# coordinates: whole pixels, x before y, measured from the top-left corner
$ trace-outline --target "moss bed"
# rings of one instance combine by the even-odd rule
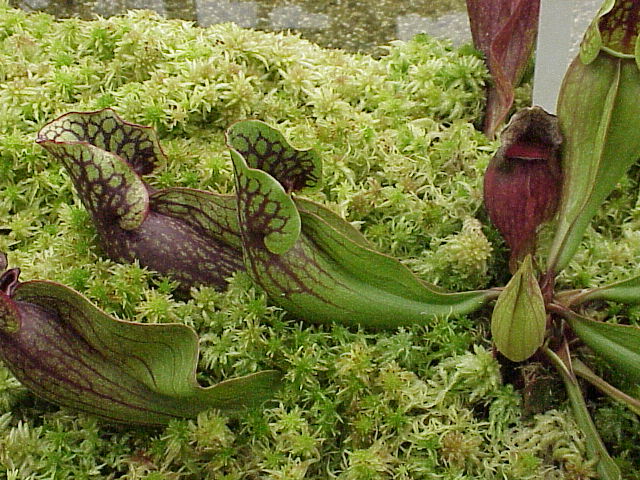
[[[47,279],[72,286],[116,318],[152,322],[182,322],[195,328],[202,339],[198,378],[203,385],[266,368],[286,371],[284,387],[266,408],[229,419],[212,411],[156,430],[113,425],[35,399],[0,365],[0,479],[331,479],[595,479],[593,465],[584,457],[585,447],[557,381],[511,385],[515,365],[501,366],[492,353],[487,331],[489,310],[472,316],[435,321],[429,326],[378,332],[310,324],[272,306],[246,275],[236,275],[224,293],[205,287],[193,289],[188,299],[175,295],[176,284],[135,264],[122,266],[101,255],[89,219],[62,167],[33,142],[41,125],[66,112],[112,107],[126,120],[156,127],[169,160],[146,179],[153,187],[184,186],[222,192],[232,192],[231,164],[222,133],[234,121],[254,117],[278,126],[297,147],[316,147],[324,159],[325,187],[313,196],[351,221],[384,252],[399,258],[424,279],[458,291],[505,284],[505,249],[481,208],[482,173],[497,145],[477,130],[484,106],[484,88],[489,79],[481,58],[469,47],[458,49],[425,36],[387,46],[388,55],[378,58],[324,49],[292,35],[257,32],[226,24],[205,29],[139,12],[95,21],[66,20],[14,10],[0,0],[0,250],[8,253],[10,265],[22,269],[22,279]],[[629,174],[595,220],[582,249],[560,281],[580,288],[629,276],[640,257],[638,169]],[[605,442],[629,479],[640,478],[640,426],[637,417],[617,405],[593,394],[589,403]],[[610,305],[601,310],[616,320],[637,323],[640,309]]]

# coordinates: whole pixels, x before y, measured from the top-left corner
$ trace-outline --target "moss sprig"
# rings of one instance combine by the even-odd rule
[[[522,417],[520,394],[503,382],[498,364],[481,341],[488,320],[482,316],[441,319],[431,325],[378,333],[336,326],[308,325],[272,306],[244,274],[235,275],[225,293],[204,287],[193,288],[188,299],[177,294],[173,282],[135,264],[120,265],[104,258],[95,241],[95,234],[65,172],[32,142],[41,125],[67,111],[113,107],[127,120],[156,127],[169,160],[146,179],[154,188],[182,186],[225,192],[234,190],[230,164],[222,131],[237,120],[257,117],[276,125],[301,148],[315,147],[325,162],[325,187],[313,196],[349,220],[382,250],[401,258],[420,275],[443,286],[467,289],[484,287],[501,250],[481,208],[481,174],[498,146],[475,129],[483,105],[487,74],[476,52],[423,36],[408,42],[394,42],[380,59],[321,48],[293,35],[245,30],[230,24],[201,29],[141,12],[88,22],[19,12],[0,0],[0,235],[0,250],[8,252],[10,263],[21,268],[24,279],[47,279],[71,286],[117,318],[150,322],[178,321],[196,328],[201,338],[200,383],[273,367],[288,372],[275,406],[263,412],[250,411],[237,422],[210,411],[194,420],[177,420],[165,429],[139,430],[115,427],[43,403],[17,385],[5,370],[0,371],[0,478],[121,478],[125,479],[272,478],[412,479],[417,478],[571,478],[592,468],[584,459],[584,442],[563,406],[531,418]],[[587,234],[587,255],[575,259],[567,274],[572,284],[612,279],[595,277],[597,271],[622,277],[637,249],[638,206],[613,202],[604,209],[596,230]],[[607,425],[607,441],[616,442],[618,431],[631,432],[633,420],[610,413],[610,405],[596,405],[596,418]],[[638,454],[629,443],[614,451],[631,472],[638,467]],[[612,231],[611,215],[627,218],[621,230]],[[623,191],[638,189],[632,176]]]

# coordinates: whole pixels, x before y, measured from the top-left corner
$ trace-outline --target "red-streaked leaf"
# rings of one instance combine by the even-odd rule
[[[322,170],[321,159],[314,150],[301,150],[293,148],[278,130],[268,127],[262,122],[249,120],[236,123],[228,130],[227,139],[230,147],[242,157],[250,168],[259,171],[264,171],[277,180],[287,193],[318,190],[322,183]]]
[[[195,229],[204,232],[213,239],[221,239],[228,245],[239,251],[241,250],[241,242],[239,234],[235,195],[222,195],[195,189],[174,187],[154,192],[150,197],[150,203],[152,211],[176,218],[181,220]]]
[[[589,64],[599,55],[600,51],[622,58],[636,58],[636,62],[640,61],[638,54],[640,43],[638,32],[640,28],[640,5],[637,1],[617,0],[605,0],[592,22],[585,33],[580,50],[580,58],[583,63]]]
[[[71,112],[61,116],[44,126],[39,132],[37,141],[44,146],[51,144],[60,144],[64,145],[78,143],[90,145],[119,157],[139,175],[145,175],[151,173],[159,163],[166,161],[166,157],[161,147],[156,133],[153,128],[127,122],[122,119],[111,109],[106,109],[88,112]]]
[[[146,324],[121,321],[107,315],[77,292],[56,283],[44,281],[30,281],[0,293],[0,355],[4,363],[22,384],[46,400],[117,422],[153,425],[167,424],[172,418],[193,417],[205,409],[219,409],[228,413],[259,404],[271,396],[279,384],[281,375],[275,371],[265,371],[223,382],[208,388],[200,387],[195,378],[198,350],[198,339],[192,328],[179,324]],[[12,276],[13,282],[0,281],[1,284],[17,283],[17,276],[9,270],[1,277]]]
[[[108,256],[117,261],[131,262],[137,259],[141,265],[170,276],[179,282],[183,291],[195,284],[204,284],[222,288],[233,273],[244,268],[234,198],[190,189],[171,188],[151,193],[140,177],[140,173],[148,173],[165,159],[155,133],[151,128],[125,122],[110,109],[93,112],[75,112],[64,115],[43,127],[36,140],[65,166],[85,206],[91,214],[98,233],[101,246]]]
[[[254,281],[264,289],[273,302],[302,319],[319,322],[337,322],[381,328],[388,328],[414,323],[427,323],[435,317],[468,313],[495,297],[495,292],[486,291],[450,294],[422,282],[398,261],[374,251],[366,240],[347,222],[331,211],[308,200],[293,198],[283,185],[318,187],[320,165],[317,156],[309,151],[297,150],[290,146],[281,134],[262,122],[248,121],[234,124],[226,133],[235,170],[239,220],[247,270]],[[262,147],[254,147],[253,142],[259,142]],[[270,170],[260,170],[255,166],[261,166]],[[273,152],[282,152],[281,159]],[[270,145],[280,141],[282,145]],[[268,155],[267,161],[260,155]]]

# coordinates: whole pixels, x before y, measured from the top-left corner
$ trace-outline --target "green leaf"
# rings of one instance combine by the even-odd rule
[[[360,234],[351,225],[329,210],[317,204],[310,210],[306,209],[312,201],[299,202],[296,198],[296,203],[300,208],[303,235],[310,240],[316,252],[321,253],[326,263],[339,267],[338,275],[344,280],[350,279],[359,295],[357,302],[361,305],[364,315],[357,313],[369,324],[373,324],[375,317],[386,318],[384,326],[396,326],[402,324],[400,319],[404,317],[411,323],[439,316],[458,315],[472,312],[484,304],[495,293],[484,291],[449,293],[438,287],[429,284],[419,279],[407,268],[394,258],[375,251],[371,246],[353,239]],[[331,288],[326,294],[331,297]],[[325,211],[320,215],[316,214],[321,210]],[[349,303],[357,301],[353,299]]]
[[[546,313],[543,297],[533,268],[531,256],[528,255],[498,298],[491,318],[491,330],[494,342],[498,350],[509,359],[515,362],[526,360],[534,354],[543,343],[546,326]]]
[[[562,197],[558,215],[558,224],[548,261],[550,271],[557,273],[566,267],[579,246],[585,231],[597,210],[627,170],[640,156],[640,135],[635,134],[640,128],[640,74],[634,60],[616,58],[605,54],[601,54],[586,66],[577,58],[568,69],[561,91],[558,108],[558,116],[562,133],[565,141],[562,166],[564,178]]]
[[[600,356],[610,362],[617,368],[624,372],[633,382],[640,382],[640,328],[632,326],[611,324],[592,320],[571,312],[566,312],[565,316],[572,329],[585,344]]]
[[[415,323],[426,323],[435,317],[467,313],[476,309],[495,296],[494,292],[473,292],[450,294],[422,282],[396,260],[374,251],[364,237],[347,222],[328,209],[304,199],[293,199],[282,185],[314,185],[320,167],[316,156],[308,151],[297,151],[287,144],[255,146],[250,142],[285,141],[282,135],[269,131],[270,127],[260,122],[249,121],[235,124],[228,138],[235,139],[235,145],[252,157],[251,165],[262,165],[273,170],[275,165],[287,165],[278,171],[278,179],[266,171],[254,169],[236,149],[231,151],[236,177],[238,210],[247,270],[254,281],[264,289],[274,303],[303,319],[320,322],[338,322],[384,328]],[[273,152],[287,152],[284,158],[273,157]],[[261,152],[268,152],[269,158],[263,161]],[[237,141],[237,131],[242,132],[242,142]],[[293,174],[295,179],[287,179],[286,172]],[[299,169],[294,165],[299,159],[302,165]]]
[[[5,314],[9,310],[18,311],[20,327],[15,331],[0,330],[0,353],[5,364],[20,381],[38,395],[52,402],[118,422],[154,425],[165,424],[174,418],[195,416],[205,409],[219,409],[228,413],[259,404],[270,397],[279,385],[280,372],[266,371],[222,382],[209,388],[200,387],[195,377],[198,354],[198,339],[192,328],[179,324],[144,324],[121,321],[107,315],[78,293],[61,285],[44,281],[32,281],[18,285],[13,296],[0,295],[0,324],[6,323]]]
[[[323,221],[340,234],[346,237],[351,241],[366,248],[370,249],[374,248],[373,244],[367,240],[362,233],[335,213],[326,207],[316,202],[300,197],[296,197],[295,204],[300,211],[310,215],[314,215]]]
[[[583,292],[576,296],[580,303],[587,301],[597,300],[612,301],[630,304],[640,304],[640,275],[630,279],[614,283],[606,286],[590,289]]]

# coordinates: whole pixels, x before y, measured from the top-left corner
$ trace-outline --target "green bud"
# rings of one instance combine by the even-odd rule
[[[528,255],[497,300],[492,316],[491,329],[494,342],[498,350],[506,357],[515,362],[524,361],[533,355],[543,343],[546,326],[546,314],[544,300],[534,270],[531,256]]]

